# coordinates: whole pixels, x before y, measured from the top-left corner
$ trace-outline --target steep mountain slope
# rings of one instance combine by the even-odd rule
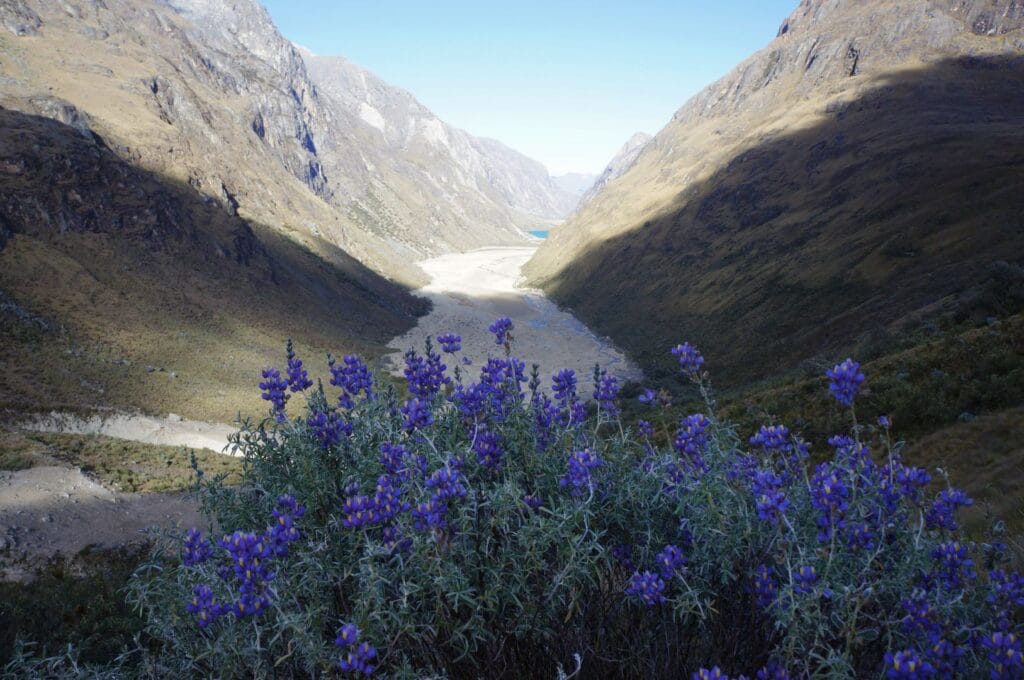
[[[421,282],[423,273],[409,263],[432,254],[490,244],[526,242],[522,229],[569,208],[541,166],[499,145],[449,129],[404,93],[396,96],[416,119],[406,139],[390,141],[347,105],[367,92],[323,95],[298,50],[278,33],[266,11],[255,0],[6,0],[0,4],[0,134],[7,140],[0,169],[0,294],[4,318],[4,365],[19,366],[0,382],[0,408],[134,406],[200,417],[228,418],[239,408],[263,410],[252,398],[260,367],[280,360],[280,345],[290,334],[317,350],[381,352],[386,341],[406,330],[425,306],[400,286]],[[465,158],[438,141],[445,134],[467,140]],[[392,96],[387,86],[363,71],[360,78]]]
[[[172,411],[196,418],[228,420],[240,410],[251,415],[265,410],[255,386],[263,366],[281,364],[284,338],[295,335],[306,358],[320,364],[324,351],[376,353],[389,338],[412,326],[424,303],[371,271],[334,246],[321,242],[316,252],[295,242],[275,229],[239,218],[191,187],[136,168],[113,153],[93,131],[19,111],[0,109],[0,363],[0,410],[29,411],[44,408],[87,410],[99,407],[139,407],[158,412]]]
[[[605,188],[545,242],[527,268],[530,278],[634,353],[644,365],[671,370],[665,348],[684,338],[701,344],[722,385],[733,385],[795,367],[801,360],[836,353],[874,329],[957,303],[986,281],[996,260],[1020,261],[1024,252],[1024,6],[1016,2],[803,0],[772,43],[685,104],[647,146],[628,172]]]
[[[652,137],[644,132],[637,132],[628,139],[615,155],[602,172],[585,192],[580,200],[579,205],[582,206],[591,200],[603,190],[606,186],[629,170]]]
[[[542,221],[566,217],[575,200],[555,184],[541,164],[493,140],[477,138],[445,123],[404,90],[389,85],[373,74],[342,57],[317,56],[299,47],[313,83],[332,112],[331,135],[334,147],[324,154],[336,165],[330,173],[340,178],[362,177],[363,185],[349,187],[349,193],[365,195],[359,206],[388,228],[405,229],[407,238],[414,243],[423,236],[403,223],[430,229],[429,237],[442,246],[464,249],[483,245],[520,242],[520,228],[528,228]],[[405,215],[376,208],[390,204],[403,206]]]

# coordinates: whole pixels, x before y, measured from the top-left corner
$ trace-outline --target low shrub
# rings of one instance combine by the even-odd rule
[[[378,388],[365,364],[353,356],[329,360],[330,385],[315,384],[289,347],[286,370],[266,369],[260,387],[271,408],[269,418],[244,423],[232,441],[243,460],[243,486],[233,488],[201,475],[197,488],[210,523],[206,530],[171,535],[132,581],[129,599],[142,615],[151,645],[145,673],[170,676],[349,677],[377,674],[393,677],[723,677],[745,673],[759,678],[846,677],[1020,677],[1024,575],[1007,570],[1008,548],[998,539],[976,544],[960,539],[957,511],[972,501],[954,487],[926,498],[930,472],[903,464],[886,418],[870,425],[856,421],[855,402],[865,378],[857,363],[847,359],[828,372],[831,394],[850,414],[850,427],[827,441],[833,455],[815,467],[807,462],[810,445],[780,423],[768,423],[747,438],[719,418],[701,354],[689,344],[673,348],[683,376],[699,388],[706,406],[657,436],[649,422],[622,423],[617,380],[595,367],[592,402],[585,401],[578,377],[567,369],[554,374],[549,394],[538,375],[513,356],[513,325],[505,318],[492,325],[497,351],[472,382],[457,336],[446,335],[405,356],[408,397]],[[660,408],[658,395],[645,389],[639,397],[652,411]]]

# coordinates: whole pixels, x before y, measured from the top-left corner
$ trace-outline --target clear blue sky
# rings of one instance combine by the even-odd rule
[[[655,134],[688,97],[727,72],[743,58],[770,42],[785,17],[798,5],[798,0],[642,0],[609,2],[565,0],[263,0],[284,36],[322,55],[342,55],[412,93],[441,118],[476,135],[492,137],[544,163],[554,175],[570,171],[599,172],[623,142],[636,130]]]

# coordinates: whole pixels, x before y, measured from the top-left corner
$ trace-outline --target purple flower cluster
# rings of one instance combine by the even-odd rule
[[[640,598],[647,606],[653,606],[666,601],[664,594],[666,585],[664,580],[655,574],[649,571],[641,572],[634,572],[625,591],[627,595]]]
[[[986,649],[989,660],[993,668],[991,677],[1000,679],[1004,678],[1008,679],[1024,677],[1024,657],[1022,653],[1021,642],[1013,632],[997,631],[983,638],[981,644]]]
[[[771,571],[767,565],[762,564],[756,567],[753,572],[752,587],[755,603],[760,608],[767,609],[771,607],[775,601],[777,596],[777,586]]]
[[[675,346],[671,351],[672,355],[678,358],[681,370],[688,376],[693,379],[699,378],[702,367],[704,363],[704,359],[699,351],[688,342]]]
[[[860,364],[848,358],[827,371],[826,375],[830,381],[829,388],[834,398],[842,405],[848,407],[852,406],[861,386],[865,380],[865,376],[860,370]]]
[[[196,615],[199,628],[205,628],[215,621],[226,612],[225,606],[218,602],[209,586],[202,584],[194,586],[192,599],[186,606],[186,612]]]
[[[941,491],[926,515],[926,526],[930,529],[943,529],[951,531],[957,531],[959,526],[955,516],[960,507],[967,507],[973,505],[973,501],[962,490],[949,488]]]
[[[334,357],[330,356],[328,362],[331,375],[330,384],[337,387],[341,388],[342,392],[339,396],[339,404],[344,408],[352,408],[355,398],[364,393],[367,399],[373,399],[373,374],[366,365],[356,355],[347,355],[343,357],[341,365],[336,365]]]
[[[811,503],[819,511],[818,524],[819,528],[818,539],[825,542],[832,540],[835,529],[844,526],[843,519],[848,508],[849,488],[842,480],[834,465],[829,463],[823,463],[818,465],[815,472],[810,481]]]
[[[793,446],[790,440],[790,433],[788,428],[784,425],[777,425],[761,426],[757,434],[751,437],[749,440],[750,445],[760,448],[765,455],[773,453],[787,454],[792,450]]]
[[[283,378],[278,369],[272,367],[262,370],[263,381],[259,383],[262,399],[271,402],[271,411],[277,416],[279,420],[283,420],[286,404],[290,396],[287,392],[288,385],[288,381]]]
[[[920,680],[934,676],[936,672],[934,667],[929,663],[921,658],[912,648],[894,652],[886,652],[884,659],[884,671],[887,678],[911,680]]]
[[[427,462],[425,456],[414,454],[401,444],[383,443],[380,447],[381,454],[378,460],[386,471],[396,479],[402,481],[408,481],[414,474],[425,477],[427,470]]]
[[[276,507],[272,512],[274,522],[265,533],[266,540],[275,556],[285,556],[288,552],[288,544],[299,539],[301,535],[295,524],[295,520],[305,516],[305,508],[298,504],[292,495],[283,495],[278,498]]]
[[[443,352],[453,354],[461,350],[461,343],[462,339],[459,335],[449,334],[438,335],[437,340],[440,344]]]
[[[649,388],[644,388],[638,397],[638,401],[642,404],[650,406],[655,406],[657,399],[657,395],[655,391]]]
[[[509,346],[512,340],[511,332],[514,327],[510,318],[503,317],[498,319],[489,326],[489,331],[494,334],[496,340],[495,344],[500,346],[503,345]]]
[[[523,496],[523,503],[529,508],[533,510],[537,510],[543,506],[543,500],[536,496],[527,494]]]
[[[345,651],[344,655],[337,666],[344,673],[362,674],[368,676],[374,672],[373,662],[377,655],[376,649],[367,642],[360,642],[360,632],[355,625],[348,623],[341,627],[335,640],[335,645]]]
[[[182,552],[182,561],[185,566],[194,566],[205,562],[212,556],[213,552],[211,544],[208,540],[204,539],[200,530],[194,527],[187,530]]]
[[[585,491],[592,491],[594,486],[591,470],[604,464],[598,454],[588,449],[573,452],[569,458],[567,473],[559,480],[561,486],[570,488],[570,494],[574,497],[581,497]]]
[[[674,448],[682,454],[692,457],[700,456],[704,451],[709,439],[710,434],[709,430],[710,422],[704,414],[698,413],[689,415],[681,420],[673,444]]]
[[[784,514],[790,503],[782,489],[783,485],[783,479],[769,470],[759,469],[754,474],[751,487],[754,495],[758,515],[761,520],[773,522],[778,521]]]
[[[429,401],[418,397],[414,397],[403,404],[400,409],[403,416],[403,427],[409,431],[426,428],[433,424],[434,420],[433,415]]]
[[[239,583],[239,598],[231,606],[230,611],[238,618],[259,614],[267,607],[272,593],[269,584],[275,574],[270,569],[272,549],[265,537],[255,533],[236,530],[231,536],[225,536],[218,544],[227,550],[230,556],[234,574]]]
[[[441,361],[441,356],[430,350],[424,358],[411,349],[404,356],[405,365],[404,374],[411,394],[419,398],[427,399],[438,393],[451,380],[445,374],[447,366]]]
[[[950,590],[957,590],[962,588],[967,580],[975,578],[976,574],[973,568],[973,560],[968,557],[967,548],[958,541],[951,541],[940,544],[932,550],[932,556],[935,562],[933,571],[933,575],[941,585]]]
[[[730,677],[717,666],[715,666],[711,669],[701,668],[692,675],[692,680],[730,680]]]
[[[296,357],[291,339],[287,341],[287,382],[289,387],[292,392],[300,392],[312,386],[313,382],[308,377],[307,371],[303,366],[303,362]]]
[[[345,421],[339,413],[333,409],[328,411],[314,411],[307,419],[307,424],[311,429],[315,437],[323,449],[329,449],[338,444],[346,437],[351,435],[352,429],[351,424]]]
[[[618,396],[619,389],[618,380],[616,377],[608,375],[602,370],[595,385],[594,398],[597,402],[600,410],[610,417],[616,416],[618,412],[615,402]]]
[[[477,459],[481,466],[490,470],[495,470],[500,467],[504,454],[498,434],[483,427],[476,435],[472,448],[477,455]]]
[[[800,567],[793,574],[794,589],[797,593],[806,594],[813,592],[815,586],[818,580],[818,576],[816,570],[813,566],[805,566]]]
[[[343,510],[345,517],[342,521],[343,526],[350,528],[375,525],[387,522],[394,518],[398,513],[408,511],[411,506],[402,500],[404,490],[399,486],[395,486],[390,475],[381,475],[378,479],[373,496],[355,494],[347,497],[343,505]]]
[[[679,572],[685,567],[687,560],[681,547],[669,544],[657,555],[656,559],[662,578],[667,580]]]

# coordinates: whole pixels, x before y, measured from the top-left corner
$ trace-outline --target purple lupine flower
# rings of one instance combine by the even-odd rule
[[[476,452],[478,461],[482,467],[490,470],[494,470],[500,467],[504,456],[504,452],[501,446],[499,435],[485,428],[478,432],[472,447],[474,452]]]
[[[335,643],[337,647],[347,650],[344,657],[339,661],[338,668],[345,673],[356,673],[370,676],[375,668],[370,664],[377,655],[375,648],[367,642],[359,642],[360,633],[354,624],[349,623],[343,625],[339,630]]]
[[[1024,656],[1022,656],[1021,643],[1016,634],[1008,631],[997,631],[983,638],[981,644],[987,651],[989,660],[992,665],[992,678],[1020,679],[1024,675]]]
[[[453,354],[461,350],[461,336],[448,333],[437,337],[437,340],[441,345],[443,352]]]
[[[412,539],[404,536],[400,528],[394,525],[384,526],[382,531],[381,540],[382,545],[390,555],[409,552],[412,546]]]
[[[933,568],[933,574],[946,588],[953,590],[962,588],[966,580],[971,580],[977,576],[973,568],[973,560],[968,557],[967,548],[958,541],[951,541],[940,544],[932,550],[932,556],[936,563]]]
[[[708,418],[704,414],[699,413],[688,416],[681,420],[673,444],[674,448],[681,453],[691,457],[702,455],[709,440],[710,433],[707,431],[710,425]]]
[[[271,367],[262,371],[263,381],[259,382],[259,387],[262,391],[261,395],[262,399],[271,402],[272,412],[277,415],[279,420],[283,419],[283,416],[287,402],[290,397],[287,393],[288,381],[283,378],[278,369]]]
[[[240,583],[238,600],[231,605],[231,612],[238,618],[260,614],[269,604],[270,591],[269,582],[274,578],[274,574],[270,569],[272,550],[264,536],[253,533],[236,530],[231,536],[224,536],[219,545],[227,550],[230,555],[234,574]]]
[[[445,375],[446,365],[441,362],[441,356],[430,351],[426,357],[419,355],[415,350],[409,349],[404,356],[405,366],[404,373],[408,386],[409,392],[414,396],[426,399],[438,393],[444,385],[450,383],[450,379]]]
[[[663,579],[649,571],[641,572],[634,572],[625,591],[627,595],[640,598],[647,606],[652,606],[666,601],[664,594],[663,595],[666,585]]]
[[[603,412],[611,418],[618,414],[618,410],[614,403],[619,391],[618,378],[608,375],[602,370],[594,392],[594,398]]]
[[[352,400],[364,392],[367,399],[373,399],[373,374],[366,365],[356,355],[347,355],[343,357],[342,365],[335,366],[334,357],[329,356],[328,362],[332,376],[330,384],[342,389],[343,393],[339,397],[339,401],[343,407],[350,408],[353,404]]]
[[[534,510],[538,509],[543,506],[543,500],[536,496],[527,494],[523,496],[523,503],[529,508]]]
[[[1016,607],[1024,607],[1024,574],[1017,572],[1007,572],[1001,569],[997,569],[989,572],[989,582],[994,591],[987,598],[989,602],[1000,603],[1009,608]]]
[[[208,540],[204,539],[200,530],[194,527],[187,530],[182,552],[182,561],[185,566],[193,566],[205,562],[212,556],[213,552],[211,544]]]
[[[879,426],[885,429],[889,429],[891,426],[891,420],[889,416],[884,415],[879,416],[877,421]]]
[[[278,499],[276,508],[271,512],[275,523],[266,531],[265,538],[273,554],[279,556],[288,554],[288,544],[299,539],[300,535],[298,528],[294,525],[294,521],[304,516],[306,510],[290,495],[282,495]]]
[[[896,472],[896,482],[901,496],[911,502],[918,502],[920,495],[920,491],[930,483],[931,479],[931,475],[921,468],[911,467],[900,465]]]
[[[386,471],[400,481],[406,481],[414,475],[425,476],[427,471],[427,462],[425,456],[414,454],[401,444],[383,443],[380,447],[381,454],[379,460]]]
[[[755,473],[752,482],[752,490],[754,494],[758,517],[764,521],[776,522],[783,516],[790,503],[782,489],[783,481],[779,476],[768,470],[759,469]]]
[[[927,661],[922,659],[912,648],[894,652],[886,652],[884,659],[884,665],[883,669],[887,678],[911,680],[920,680],[934,676],[936,670]]]
[[[848,508],[847,501],[850,491],[841,479],[831,464],[827,463],[818,464],[815,472],[810,481],[811,503],[819,512],[818,525],[820,530],[818,534],[819,540],[826,542],[832,539],[834,529],[842,527],[844,514]]]
[[[717,666],[712,667],[714,668],[708,669],[701,667],[697,672],[693,673],[691,680],[730,680],[730,677]]]
[[[765,454],[776,452],[785,454],[792,450],[792,445],[790,439],[790,433],[786,425],[777,425],[761,426],[757,434],[748,439],[751,446],[755,446],[762,449]]]
[[[793,574],[794,589],[797,593],[806,594],[813,592],[815,586],[818,580],[818,576],[816,570],[813,566],[804,565],[799,567],[797,571]]]
[[[963,676],[960,667],[967,650],[962,647],[942,638],[933,638],[929,640],[929,646],[925,651],[925,660],[936,668],[936,675],[941,678],[951,678]]]
[[[591,470],[602,465],[603,461],[598,454],[588,448],[581,451],[574,451],[569,458],[567,473],[558,481],[562,487],[570,487],[570,492],[573,497],[579,497],[583,495],[585,490],[592,491],[594,486]]]
[[[655,405],[657,400],[657,395],[654,390],[648,388],[644,388],[638,397],[639,402],[646,405]]]
[[[313,382],[308,377],[307,371],[303,366],[303,362],[296,357],[291,338],[287,343],[287,380],[289,388],[293,392],[300,392],[312,386]]]
[[[468,493],[463,483],[464,479],[456,464],[449,462],[446,466],[438,469],[426,480],[425,487],[433,491],[433,498],[439,501],[446,501],[452,498],[464,498]]]
[[[754,569],[753,574],[752,590],[754,595],[755,604],[759,607],[766,609],[772,606],[777,596],[777,586],[768,565],[761,564]]]
[[[368,676],[372,675],[374,671],[374,666],[370,663],[377,657],[377,652],[375,648],[367,642],[362,642],[350,649],[346,654],[339,662],[338,666],[341,671],[345,673],[356,673]]]
[[[700,352],[693,346],[687,342],[672,348],[671,353],[678,358],[680,366],[684,374],[692,378],[699,377],[704,360]]]
[[[654,429],[650,422],[642,419],[637,421],[637,430],[640,435],[644,437],[649,437],[654,435]]]
[[[758,680],[790,680],[791,676],[784,666],[779,662],[772,660],[765,666],[759,669],[755,677]]]
[[[215,621],[225,613],[225,608],[214,597],[211,589],[206,584],[194,585],[192,599],[186,606],[186,612],[196,615],[197,621],[200,628],[205,628]]]
[[[865,522],[851,522],[846,524],[845,529],[845,541],[847,546],[854,552],[864,549],[867,550],[874,548],[875,535],[871,527]]]
[[[388,475],[382,475],[378,477],[377,484],[372,503],[377,522],[386,522],[391,520],[399,513],[408,511],[411,507],[405,502],[400,498],[404,493],[403,489],[394,485],[392,478]]]
[[[552,378],[552,390],[556,399],[562,407],[568,407],[569,404],[575,401],[577,381],[575,376],[575,372],[571,369],[564,369],[556,373]]]
[[[632,544],[616,544],[610,551],[611,556],[621,565],[628,570],[635,570],[635,565],[632,559],[633,548]]]
[[[352,426],[342,418],[338,411],[331,410],[327,411],[315,411],[307,418],[307,424],[312,430],[313,434],[323,449],[330,449],[352,433]]]
[[[482,419],[487,413],[493,402],[492,398],[493,393],[489,386],[479,383],[474,383],[467,386],[457,385],[455,391],[450,397],[450,401],[456,405],[464,419],[471,422]]]
[[[864,374],[860,370],[860,365],[848,357],[846,360],[825,372],[830,381],[829,389],[835,399],[842,405],[848,407],[852,406],[855,399],[865,378]]]
[[[662,578],[667,580],[684,568],[687,561],[682,548],[669,544],[657,555],[656,559]]]
[[[501,317],[489,326],[489,331],[495,335],[496,340],[495,345],[508,345],[511,341],[511,332],[514,327],[510,318],[506,317]]]
[[[341,524],[347,528],[355,528],[375,523],[377,518],[375,513],[372,499],[368,495],[350,495],[345,499],[342,510],[346,514]]]
[[[411,431],[418,429],[423,429],[433,424],[434,420],[429,401],[418,397],[414,397],[403,404],[400,410],[404,417],[403,426],[406,430]]]
[[[432,497],[427,501],[422,503],[418,503],[411,513],[415,520],[414,527],[421,531],[426,531],[445,528],[446,524],[445,516],[448,510],[447,504],[442,500]]]
[[[962,490],[951,488],[940,491],[933,505],[926,514],[926,526],[930,529],[944,529],[955,532],[959,527],[956,518],[956,513],[959,508],[973,505],[973,500],[966,495]]]
[[[927,594],[921,590],[915,590],[911,595],[901,600],[901,605],[906,613],[901,622],[903,629],[909,634],[920,634],[924,637],[932,638],[941,634],[942,627],[938,620],[938,613],[927,598]]]

